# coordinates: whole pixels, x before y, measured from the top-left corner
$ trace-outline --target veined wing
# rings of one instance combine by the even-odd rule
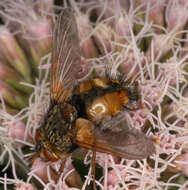
[[[134,159],[134,160],[146,158],[155,152],[155,148],[154,144],[151,139],[150,139],[144,134],[138,130],[130,127],[124,115],[120,113],[109,121],[105,122],[98,127],[94,127],[91,122],[87,123],[89,121],[85,122],[79,124],[79,128],[76,143],[80,146],[91,149],[96,151],[110,154],[121,157],[127,159]]]
[[[58,18],[54,28],[53,35],[52,54],[52,58],[51,81],[51,99],[52,103],[60,103],[64,102],[71,96],[72,92],[72,90],[76,82],[76,77],[81,68],[80,63],[81,65],[81,54],[77,29],[76,21],[75,19],[73,10],[66,8],[61,13]]]

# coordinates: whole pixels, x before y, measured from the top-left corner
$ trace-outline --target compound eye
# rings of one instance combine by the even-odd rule
[[[43,150],[43,154],[45,159],[50,161],[55,162],[58,160],[58,157],[57,157],[49,151],[48,150],[44,148]]]

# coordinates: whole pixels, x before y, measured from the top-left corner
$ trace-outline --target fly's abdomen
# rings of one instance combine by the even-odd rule
[[[95,78],[95,79],[82,83],[75,89],[75,94],[73,97],[73,104],[76,108],[78,112],[78,116],[86,118],[97,123],[103,120],[104,117],[109,116],[113,116],[115,115],[123,109],[129,101],[128,94],[128,93],[126,89],[122,87],[118,81],[112,81],[106,78]]]
[[[125,92],[123,91],[119,91],[121,92],[105,93],[104,95],[93,100],[91,104],[87,106],[86,111],[87,116],[89,119],[98,123],[99,122],[105,117],[108,116],[113,116],[120,112],[128,102],[128,99]],[[123,99],[122,97],[123,95]]]

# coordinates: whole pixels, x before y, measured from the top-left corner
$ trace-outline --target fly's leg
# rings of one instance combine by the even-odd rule
[[[93,151],[92,160],[92,168],[91,173],[93,181],[93,189],[96,190],[97,190],[96,186],[95,177],[95,169],[96,155],[96,151]]]

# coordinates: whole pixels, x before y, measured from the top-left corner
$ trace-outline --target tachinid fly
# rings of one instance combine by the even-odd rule
[[[37,130],[36,137],[36,150],[41,158],[48,161],[56,161],[59,159],[64,159],[69,156],[75,146],[75,145],[93,150],[94,156],[96,151],[106,153],[128,159],[143,159],[155,152],[155,147],[153,142],[141,132],[131,127],[124,116],[124,112],[131,107],[131,103],[133,100],[132,95],[128,88],[123,85],[119,80],[108,77],[100,78],[100,77],[91,79],[80,83],[77,82],[77,75],[81,68],[81,53],[79,43],[77,27],[73,11],[67,8],[63,10],[58,18],[54,28],[53,35],[52,55],[51,76],[50,99],[50,105],[41,127]],[[94,165],[92,163],[93,178],[94,180]],[[93,163],[94,163],[95,158],[93,158]]]

